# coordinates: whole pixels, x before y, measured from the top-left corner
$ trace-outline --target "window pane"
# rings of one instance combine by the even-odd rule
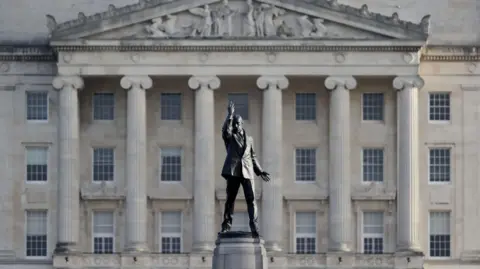
[[[27,116],[27,120],[48,120],[48,92],[27,92],[26,95]]]
[[[113,212],[95,212],[94,215],[94,228],[93,230],[95,234],[112,234],[113,236],[114,230],[114,216]]]
[[[430,93],[429,98],[429,119],[432,121],[449,121],[450,119],[450,94],[448,93]]]
[[[451,247],[450,224],[450,212],[430,212],[430,221],[429,226],[430,237],[429,235],[430,243],[430,257],[449,257],[451,254]]]
[[[314,212],[297,212],[296,215],[296,233],[298,234],[302,234],[306,233],[311,234],[315,234],[316,232],[316,213]]]
[[[296,181],[316,181],[316,149],[306,148],[297,148],[295,152],[296,168]]]
[[[162,93],[161,96],[161,119],[164,120],[181,120],[182,105],[181,101],[182,97],[180,93]]]
[[[93,151],[93,181],[97,182],[106,181],[114,181],[114,148],[95,148]]]
[[[32,210],[26,212],[26,256],[33,257],[43,257],[47,256],[47,212],[43,210],[36,211]]]
[[[181,212],[162,212],[161,217],[161,228],[162,233],[181,233]]]
[[[239,115],[244,119],[242,120],[248,120],[249,116],[248,101],[248,94],[246,93],[231,93],[229,94],[228,95],[228,100],[229,102],[233,102],[235,105],[235,113]]]
[[[382,182],[384,173],[384,153],[383,149],[367,148],[363,150],[363,181],[370,182]]]
[[[94,121],[95,120],[113,120],[114,118],[114,105],[115,101],[114,94],[112,93],[95,93],[93,97]]]
[[[314,93],[297,93],[296,96],[296,120],[315,120],[316,118],[316,94]]]
[[[42,182],[47,181],[48,169],[48,147],[27,147],[26,150],[26,180],[29,182]]]
[[[449,182],[451,173],[451,154],[449,148],[435,148],[430,150],[429,163],[429,178],[430,182]]]
[[[363,96],[363,120],[369,120],[382,121],[384,117],[384,94],[382,93],[364,93]]]
[[[181,159],[181,152],[182,152],[181,148],[160,148],[161,157],[161,162],[160,166],[161,172],[160,171],[161,181],[165,181],[169,182],[176,181],[181,181],[181,166],[182,168]]]
[[[383,212],[364,212],[363,217],[364,233],[367,234],[375,234],[381,236],[383,236],[384,230],[384,216]]]

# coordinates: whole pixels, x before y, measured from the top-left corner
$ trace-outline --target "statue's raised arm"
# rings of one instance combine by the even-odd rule
[[[233,119],[235,107],[233,102],[229,102],[228,107],[227,109],[228,113],[227,117],[223,125],[222,130],[222,137],[227,147],[227,142],[229,141],[232,136],[232,132],[233,128],[232,123],[233,125]]]

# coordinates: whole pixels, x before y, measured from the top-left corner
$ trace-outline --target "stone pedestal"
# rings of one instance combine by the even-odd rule
[[[253,238],[251,232],[227,232],[225,233],[219,233],[217,239],[213,257],[212,269],[267,269],[268,265],[267,254],[264,245],[264,240],[261,238]]]

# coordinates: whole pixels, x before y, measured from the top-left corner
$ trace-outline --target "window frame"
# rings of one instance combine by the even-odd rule
[[[111,184],[115,182],[116,180],[116,151],[114,146],[94,146],[92,147],[91,148],[91,182],[95,184]],[[111,149],[113,153],[113,180],[109,181],[96,181],[94,180],[95,176],[95,171],[94,167],[95,163],[95,149]]]
[[[49,123],[50,119],[50,90],[44,87],[40,87],[42,88],[34,89],[30,88],[25,90],[25,97],[24,101],[25,107],[25,119],[27,123],[37,124],[42,123]],[[46,93],[47,108],[46,109],[47,111],[46,116],[47,114],[47,119],[43,120],[32,120],[28,119],[28,107],[29,109],[28,102],[28,94],[30,94],[31,93],[33,94],[38,93]]]
[[[308,253],[298,253],[297,244],[297,238],[312,238],[312,237],[304,236],[299,236],[299,233],[297,233],[297,214],[300,213],[306,213],[313,214],[315,222],[315,232],[312,234],[304,234],[300,233],[300,235],[313,235],[313,237],[314,239],[315,237],[315,250],[313,254],[316,254],[318,251],[319,240],[318,239],[318,230],[317,228],[318,226],[317,211],[310,210],[298,210],[294,212],[293,213],[293,243],[292,241],[293,246],[293,250],[296,255],[312,255]]]
[[[386,110],[386,93],[381,91],[376,92],[374,91],[371,91],[367,92],[362,92],[360,97],[361,101],[360,113],[361,119],[362,122],[375,123],[384,123],[386,115],[385,116]],[[364,106],[365,106],[364,101],[364,96],[368,94],[381,94],[383,95],[382,114],[382,119],[380,120],[367,120],[365,119]]]
[[[446,91],[432,91],[427,93],[428,96],[427,101],[427,119],[429,124],[450,124],[452,119],[452,97],[451,99],[452,92]],[[431,120],[430,117],[431,114],[430,113],[431,106],[430,102],[431,96],[434,94],[444,94],[448,95],[449,99],[449,120]]]
[[[361,183],[364,184],[384,184],[385,182],[385,175],[386,171],[385,166],[386,161],[385,160],[386,156],[386,152],[385,147],[379,146],[367,146],[361,148],[360,160],[361,162],[360,168],[361,176]],[[364,174],[364,150],[366,149],[370,149],[381,150],[383,155],[382,159],[383,161],[382,166],[383,170],[382,177],[382,181],[365,181]]]
[[[49,255],[50,236],[49,225],[50,221],[50,217],[48,209],[33,209],[29,208],[24,210],[24,255],[25,259],[32,260],[46,260],[50,258]],[[27,256],[27,252],[28,250],[27,246],[28,226],[28,212],[45,212],[46,230],[46,255],[44,256]]]
[[[165,122],[181,122],[184,118],[184,114],[183,110],[184,104],[184,94],[181,92],[177,91],[175,92],[160,92],[159,105],[159,117],[160,121]],[[164,93],[165,94],[172,94],[179,95],[180,99],[180,118],[178,119],[164,119],[163,116],[162,110],[163,106],[162,102]]]
[[[174,146],[159,146],[158,149],[158,180],[160,184],[177,184],[183,182],[184,180],[185,173],[184,168],[184,149],[182,146],[178,146],[172,145]],[[180,180],[178,181],[163,181],[162,178],[162,162],[163,164],[162,151],[165,149],[174,149],[172,148],[179,149],[180,151]]]
[[[167,254],[179,254],[183,253],[184,249],[183,247],[184,239],[183,233],[184,227],[184,214],[183,210],[163,210],[157,212],[157,224],[158,222],[156,229],[158,234],[157,239],[157,248],[159,252],[163,254],[162,241],[163,236],[164,234],[162,231],[162,221],[163,215],[165,212],[172,213],[170,212],[175,212],[180,214],[180,231],[178,234],[170,233],[165,233],[166,237],[176,237],[177,234],[180,239],[180,249],[179,253],[164,253]]]
[[[247,111],[247,117],[246,117],[243,115],[237,114],[241,116],[244,122],[246,122],[250,121],[251,117],[250,100],[250,96],[248,92],[228,92],[227,95],[227,103],[231,102],[230,101],[230,95],[246,95],[247,99],[247,105],[246,103]]]
[[[48,145],[36,144],[28,144],[24,146],[24,172],[25,172],[24,176],[24,180],[25,184],[47,184],[50,180],[50,148]],[[46,159],[47,171],[46,175],[47,179],[46,181],[29,181],[28,178],[28,167],[27,169],[28,161],[28,152],[29,148],[42,148],[46,150]]]
[[[293,161],[293,178],[295,183],[300,184],[309,184],[316,183],[318,180],[318,155],[319,149],[318,151],[318,146],[311,146],[313,147],[305,146],[294,146],[293,155],[294,156]],[[315,152],[315,164],[314,162],[315,168],[315,176],[314,180],[310,181],[301,180],[303,181],[301,181],[297,180],[297,149],[301,149],[314,150]]]
[[[437,145],[433,146],[428,146],[427,149],[427,177],[428,185],[448,185],[452,184],[453,172],[452,158],[453,154],[453,147],[448,145]],[[447,149],[449,150],[450,158],[449,156],[450,161],[449,166],[450,170],[449,181],[431,181],[430,178],[431,173],[430,162],[431,150],[433,149]]]
[[[318,111],[318,100],[317,102],[318,96],[316,92],[295,92],[294,110],[295,116],[295,121],[298,122],[316,122],[318,119],[317,115]],[[297,110],[298,105],[297,100],[297,98],[299,94],[306,94],[304,95],[312,94],[314,97],[314,118],[312,119],[298,119]],[[303,107],[306,107],[306,105],[303,105]]]
[[[91,100],[91,118],[94,123],[110,123],[115,121],[116,119],[117,114],[116,111],[116,102],[117,97],[115,93],[115,91],[105,91],[99,90],[101,91],[96,91],[92,93]],[[109,94],[113,95],[113,112],[112,119],[95,119],[95,95],[98,94]]]
[[[430,259],[437,260],[446,260],[450,259],[454,257],[453,252],[453,239],[452,218],[452,211],[450,210],[429,210],[428,213],[428,221],[427,223],[428,227],[428,232],[427,237],[428,235],[427,246],[427,252],[426,256]],[[430,238],[431,234],[431,214],[433,213],[448,213],[449,229],[449,234],[450,240],[449,244],[450,255],[448,256],[430,256],[431,250],[430,244],[431,242]]]
[[[365,244],[364,242],[365,238],[382,238],[382,253],[374,254],[376,253],[368,254],[365,255],[376,255],[384,254],[387,252],[385,251],[386,245],[386,219],[385,212],[382,210],[362,210],[361,213],[361,243],[360,241],[361,249],[361,254],[365,254]],[[381,213],[382,215],[382,226],[383,232],[381,237],[369,236],[365,236],[368,235],[373,235],[375,234],[371,234],[365,233],[365,213]]]
[[[113,218],[112,229],[113,227],[112,238],[112,253],[115,253],[116,249],[116,245],[115,247],[116,241],[116,222],[117,222],[115,214],[115,210],[110,210],[102,209],[98,210],[94,209],[93,211],[92,209],[91,220],[91,249],[92,253],[99,255],[104,254],[111,254],[109,253],[95,253],[95,239],[96,235],[94,229],[95,231],[95,214],[98,213],[111,213]]]

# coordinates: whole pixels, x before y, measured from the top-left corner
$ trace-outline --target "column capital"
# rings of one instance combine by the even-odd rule
[[[289,85],[289,81],[287,77],[283,76],[270,76],[264,75],[266,76],[261,76],[257,79],[256,83],[258,88],[262,90],[267,90],[271,88],[274,88],[278,90],[282,90],[286,89]]]
[[[53,79],[52,84],[55,89],[60,90],[68,86],[74,89],[79,90],[83,88],[84,87],[84,83],[83,79],[79,76],[58,76]]]
[[[342,88],[347,90],[351,90],[356,88],[357,87],[357,83],[356,79],[352,76],[330,76],[328,77],[327,77],[324,83],[326,88],[329,90],[334,90],[338,88]]]
[[[153,86],[153,82],[151,78],[148,76],[125,76],[121,78],[120,83],[121,87],[128,90],[134,88],[139,88],[145,90],[149,89]]]
[[[411,88],[415,88],[419,89],[423,87],[424,85],[424,80],[419,76],[398,76],[394,78],[393,82],[393,86],[395,89],[400,91],[404,89]]]
[[[188,81],[188,85],[192,90],[196,90],[205,88],[206,89],[215,90],[219,88],[221,83],[220,84],[220,79],[216,76],[191,76]]]

